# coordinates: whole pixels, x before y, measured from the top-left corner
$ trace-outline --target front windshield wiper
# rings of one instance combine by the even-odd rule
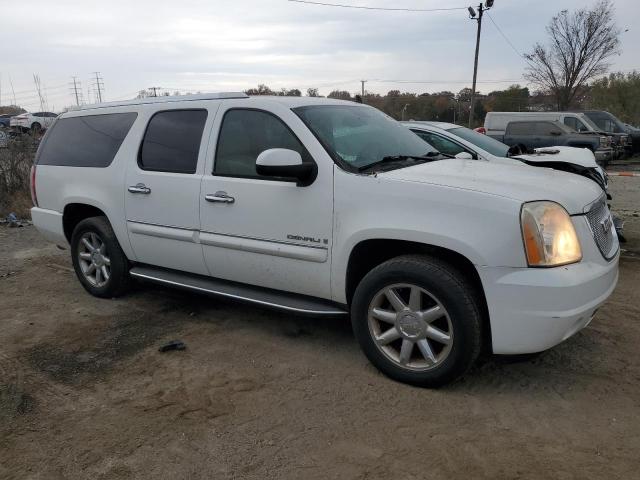
[[[383,164],[392,163],[404,162],[408,160],[414,160],[414,163],[422,163],[439,160],[441,156],[454,158],[436,151],[431,151],[423,155],[398,155],[386,156],[379,160],[357,168],[359,172],[362,172]]]

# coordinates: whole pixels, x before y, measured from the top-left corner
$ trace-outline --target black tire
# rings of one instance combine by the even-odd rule
[[[392,259],[376,267],[365,276],[355,291],[351,307],[351,316],[354,333],[365,355],[378,369],[391,378],[401,382],[423,387],[437,387],[452,382],[461,376],[474,364],[481,350],[482,336],[482,317],[477,292],[465,279],[464,275],[447,263],[427,255],[408,255]],[[430,293],[445,309],[449,317],[453,340],[446,357],[438,364],[434,364],[425,371],[418,371],[407,368],[389,358],[376,343],[368,318],[370,305],[384,288],[399,284],[412,284]],[[405,341],[402,336],[398,341]]]
[[[35,134],[40,133],[42,129],[41,123],[35,122],[31,125],[31,132],[33,132]]]
[[[111,298],[120,296],[128,290],[131,282],[129,274],[129,262],[121,248],[113,230],[105,216],[98,216],[84,219],[75,226],[71,240],[71,256],[75,272],[80,282],[89,293],[97,297],[106,298]],[[85,235],[95,234],[105,246],[105,255],[110,259],[110,274],[108,280],[103,284],[94,285],[84,272],[81,264],[80,253],[83,248],[81,241]]]

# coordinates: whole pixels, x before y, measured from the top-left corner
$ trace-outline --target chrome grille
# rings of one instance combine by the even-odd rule
[[[606,199],[604,196],[591,206],[590,210],[586,213],[586,217],[592,232],[595,241],[601,253],[606,260],[612,258],[615,254],[612,250],[614,241],[611,214],[606,203]]]

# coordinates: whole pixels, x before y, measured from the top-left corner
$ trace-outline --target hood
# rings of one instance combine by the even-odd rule
[[[541,200],[549,200],[557,202],[564,206],[570,214],[582,214],[585,207],[603,195],[602,190],[596,183],[581,176],[545,168],[524,168],[518,165],[500,165],[475,160],[447,159],[394,170],[377,174],[379,178],[397,181],[414,182],[477,191],[508,198],[521,202]]]
[[[536,149],[534,154],[518,155],[513,157],[533,163],[556,162],[565,162],[578,165],[589,168],[594,168],[598,167],[594,154],[589,149],[563,146],[555,146]]]

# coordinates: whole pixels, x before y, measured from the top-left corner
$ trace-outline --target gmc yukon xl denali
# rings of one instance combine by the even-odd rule
[[[358,341],[369,360],[390,377],[411,384],[434,387],[456,379],[470,367],[483,349],[498,354],[538,353],[559,343],[586,326],[613,290],[618,278],[618,243],[602,189],[595,182],[564,172],[444,157],[402,125],[373,108],[349,102],[319,98],[255,97],[231,93],[148,99],[95,105],[62,114],[43,139],[32,170],[33,221],[45,237],[62,246],[70,245],[72,264],[82,285],[92,295],[109,298],[123,294],[133,278],[259,304],[291,314],[349,315]]]

